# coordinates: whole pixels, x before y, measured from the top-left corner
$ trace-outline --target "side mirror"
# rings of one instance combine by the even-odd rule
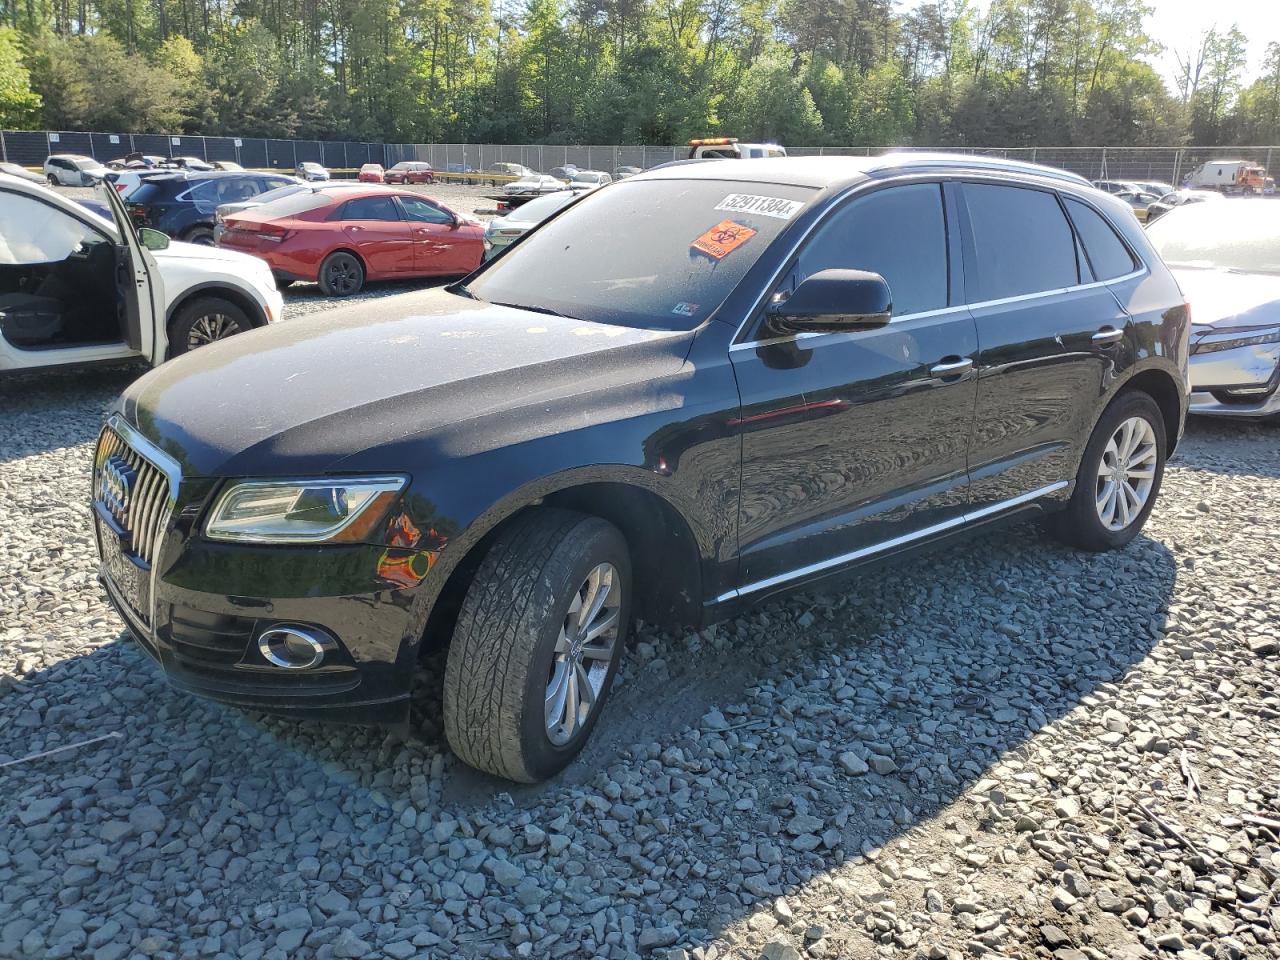
[[[170,238],[165,234],[157,230],[151,228],[143,227],[138,230],[138,237],[143,247],[149,250],[156,251],[161,251],[167,249],[170,245]]]
[[[870,272],[845,269],[828,269],[816,273],[802,281],[789,297],[776,296],[767,308],[767,327],[776,336],[810,331],[819,332],[839,332],[878,327],[889,323],[892,313],[892,295],[888,284],[882,276]]]

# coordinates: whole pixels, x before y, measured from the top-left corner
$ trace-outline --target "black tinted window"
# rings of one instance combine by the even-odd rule
[[[984,301],[1063,288],[1076,284],[1078,280],[1074,238],[1055,195],[1038,190],[982,184],[965,184],[964,190],[970,217],[977,260],[977,292],[969,291],[969,301]]]
[[[374,196],[350,200],[342,209],[339,219],[348,220],[372,220],[395,221],[399,218],[393,198],[389,196]]]
[[[799,261],[798,280],[828,268],[856,269],[876,272],[886,279],[892,293],[895,316],[943,308],[948,304],[947,244],[941,189],[938,184],[917,184],[878,191],[860,199],[833,215],[806,244]]]
[[[1095,279],[1106,280],[1132,272],[1134,264],[1131,254],[1111,226],[1092,208],[1077,200],[1066,198],[1066,205],[1082,242]]]

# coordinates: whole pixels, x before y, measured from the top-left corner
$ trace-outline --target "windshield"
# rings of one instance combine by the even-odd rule
[[[288,184],[268,191],[258,195],[254,200],[263,205],[303,192],[311,192],[308,187],[301,184]]]
[[[1280,221],[1269,200],[1233,200],[1220,203],[1197,203],[1184,205],[1155,221],[1147,230],[1149,238],[1167,264],[1176,267],[1206,267],[1280,275]]]
[[[267,200],[275,190],[261,196],[265,202],[252,211],[264,218],[274,219],[289,217],[323,206],[332,200],[332,195],[308,189],[293,187],[289,193],[275,200]],[[280,188],[281,192],[288,188]]]
[[[545,195],[530,201],[514,210],[507,219],[518,222],[538,223],[574,199],[581,194],[565,191]]]
[[[654,329],[691,329],[708,318],[815,191],[810,188],[772,184],[703,180],[628,180],[592,194],[521,241],[510,253],[496,260],[469,285],[468,292],[482,300],[539,309],[591,321]]]
[[[89,158],[80,158],[72,161],[77,168],[84,170],[95,169],[103,166],[99,161]]]

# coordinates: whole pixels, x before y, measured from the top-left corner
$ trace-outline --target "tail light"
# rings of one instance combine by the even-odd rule
[[[124,193],[126,190],[126,184],[116,180],[113,184],[115,190],[119,193]]]
[[[291,231],[277,224],[271,223],[265,223],[258,225],[256,230],[251,232],[260,239],[270,242],[277,243],[283,242],[291,235]]]

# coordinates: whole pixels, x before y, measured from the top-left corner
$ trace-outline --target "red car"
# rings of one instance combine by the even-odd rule
[[[384,169],[381,164],[373,163],[367,163],[362,165],[358,172],[357,181],[364,183],[384,183]]]
[[[385,171],[385,182],[389,184],[430,184],[435,182],[434,170],[429,163],[418,161],[402,161]]]
[[[479,267],[483,256],[483,225],[423,196],[382,187],[354,185],[343,189],[300,193],[226,217],[219,245],[266,259],[282,286],[295,281],[316,281],[325,295],[342,297],[357,293],[367,280],[464,275]]]

